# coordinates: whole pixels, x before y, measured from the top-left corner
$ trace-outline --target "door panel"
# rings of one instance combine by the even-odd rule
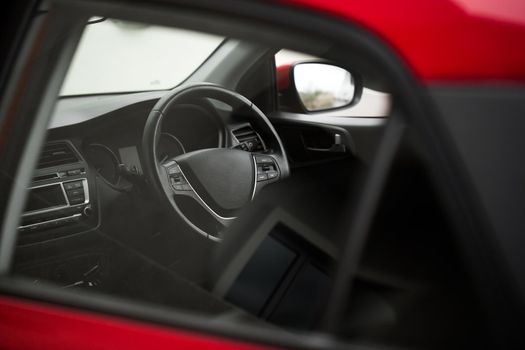
[[[386,118],[361,118],[331,117],[324,113],[306,114],[283,112],[278,111],[268,116],[276,128],[285,144],[292,166],[296,167],[354,156],[367,163],[371,160],[386,123]]]

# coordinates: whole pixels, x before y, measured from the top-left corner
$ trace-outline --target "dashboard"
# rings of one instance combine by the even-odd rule
[[[81,145],[81,151],[89,162],[106,182],[114,186],[127,185],[121,174],[129,174],[142,175],[144,171],[140,156],[141,152],[142,132],[152,104],[147,102],[126,107],[76,126],[68,128],[73,130],[72,137],[79,137],[74,129],[82,128]],[[172,115],[164,124],[157,145],[157,160],[162,161],[197,149],[220,147],[223,143],[225,129],[219,116],[198,106],[188,105],[179,107],[172,111]]]
[[[47,141],[41,156],[39,167],[35,172],[30,188],[29,199],[19,230],[22,234],[21,244],[49,239],[97,228],[103,218],[104,199],[125,194],[145,184],[143,160],[141,160],[143,131],[147,118],[158,98],[148,98],[134,103],[122,105],[115,102],[118,98],[128,100],[126,95],[91,102],[88,100],[90,115],[86,114],[86,98],[75,98],[77,106],[69,99],[59,101],[57,111],[49,128]],[[215,105],[208,99],[205,103],[177,105],[163,122],[156,149],[157,160],[161,162],[195,150],[223,147],[235,147],[250,151],[262,151],[266,146],[258,132],[240,115],[234,115],[227,105]],[[61,150],[52,153],[56,145],[66,149],[72,158],[55,161],[64,155]],[[70,190],[81,191],[82,196],[78,200],[70,196]],[[49,164],[42,163],[46,156],[52,160]]]

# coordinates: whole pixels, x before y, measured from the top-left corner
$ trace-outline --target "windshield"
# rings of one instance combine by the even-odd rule
[[[170,89],[180,84],[199,67],[222,42],[223,37],[185,30],[111,19],[99,23],[87,25],[72,62],[61,90],[60,96],[145,91]]]

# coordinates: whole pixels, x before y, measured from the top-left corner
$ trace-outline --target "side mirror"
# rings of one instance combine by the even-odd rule
[[[279,82],[283,77],[278,76],[284,74],[288,75],[285,80],[288,82],[288,86],[280,86],[281,103],[288,109],[299,112],[317,112],[348,107],[358,102],[362,91],[362,86],[361,79],[357,76],[342,68],[329,63],[317,62],[302,62],[289,67],[285,70],[277,71]]]

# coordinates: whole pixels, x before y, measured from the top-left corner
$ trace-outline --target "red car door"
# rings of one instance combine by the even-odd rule
[[[274,9],[276,17],[283,16],[278,11],[282,7],[289,11],[304,12],[325,17],[328,21],[341,22],[364,29],[398,55],[393,65],[400,64],[406,66],[421,86],[493,85],[497,87],[522,87],[525,77],[525,6],[522,1],[500,1],[496,4],[470,3],[465,1],[439,0],[422,2],[413,0],[397,1],[376,0],[364,2],[351,1],[288,0],[277,3],[252,3],[245,8],[253,10],[261,9],[261,16],[267,21],[273,21],[270,15]],[[277,336],[274,340],[266,338],[269,333],[259,333],[255,327],[252,334],[244,332],[236,333],[235,327],[201,328],[192,321],[187,324],[162,315],[152,317],[151,313],[133,309],[128,315],[104,311],[111,301],[96,306],[85,304],[76,307],[76,301],[65,296],[60,302],[60,293],[50,298],[45,292],[29,291],[8,273],[7,264],[1,269],[0,296],[0,348],[11,349],[111,349],[116,348],[141,349],[145,348],[224,349],[263,349],[293,347],[325,348],[340,345],[335,338],[313,335],[302,342],[296,337]],[[508,231],[515,241],[496,239],[499,253],[507,259],[503,265],[508,267],[509,285],[518,286],[509,294],[518,295],[517,300],[522,300],[524,280],[517,275],[523,261],[517,248],[524,240],[513,233],[523,227],[522,211],[523,198],[516,197],[523,189],[515,186],[517,193],[506,199],[515,201],[510,204],[496,194],[488,194],[497,200],[484,208],[489,211],[498,203],[508,209],[504,217],[498,217],[511,227]],[[22,130],[32,124],[30,120],[15,120],[20,109],[20,96],[30,90],[31,53],[26,66],[21,68],[17,89],[6,91],[10,105],[2,110],[0,149],[5,157],[2,162],[13,169],[18,166],[19,150],[13,150],[11,136],[26,135]],[[23,20],[18,22],[21,28],[16,37],[21,39],[4,41],[12,49],[2,59],[6,74],[14,71],[18,55],[23,56],[20,47],[23,40],[30,40],[26,12],[18,12]],[[245,5],[232,1],[231,9],[226,6],[197,1],[195,5],[182,4],[175,0],[175,6],[195,6],[196,11],[209,14],[210,9],[236,14]],[[1,204],[3,225],[8,218],[10,200],[7,194],[12,179],[3,188]],[[477,158],[467,166],[471,171],[482,172],[487,165]],[[523,108],[523,96],[517,98],[515,92],[505,93],[503,99],[510,96],[519,108]],[[4,239],[0,259],[5,262],[11,254]],[[510,130],[496,128],[495,135],[498,144]],[[523,172],[521,167],[507,180],[515,184]],[[499,219],[489,216],[492,226],[501,228]],[[502,159],[496,154],[487,152],[490,159]],[[502,193],[512,193],[510,186],[502,188]],[[483,181],[477,178],[471,181],[480,187]],[[514,145],[512,153],[522,146],[522,142]],[[500,169],[510,172],[506,165],[498,164]],[[11,22],[6,22],[11,29],[16,25]],[[6,88],[5,74],[1,88]],[[487,197],[481,194],[483,206]],[[32,4],[28,4],[28,11],[32,11]]]

